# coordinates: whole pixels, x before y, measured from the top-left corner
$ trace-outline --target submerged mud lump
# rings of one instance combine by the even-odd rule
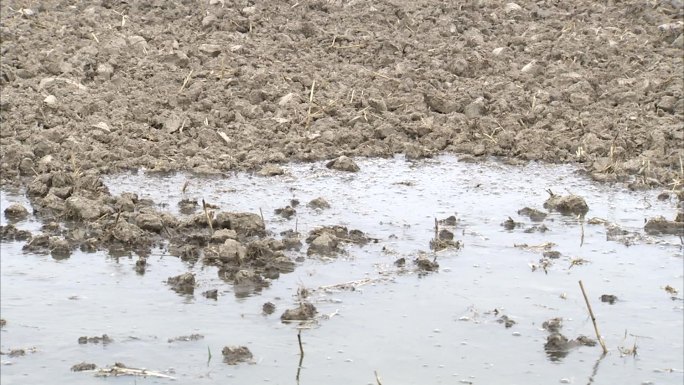
[[[330,208],[332,206],[323,198],[321,196],[310,201],[307,205],[309,207],[315,209],[321,210]]]
[[[304,321],[313,319],[317,312],[317,311],[314,305],[308,302],[302,302],[298,307],[291,309],[287,309],[281,316],[281,321],[285,322],[290,321]]]
[[[670,221],[665,218],[661,216],[657,216],[648,220],[644,227],[644,231],[648,234],[653,235],[659,235],[663,234],[668,235],[675,235],[684,236],[684,222],[676,221]]]
[[[550,196],[543,205],[546,209],[559,212],[564,215],[584,215],[590,210],[584,198],[577,195],[572,195],[562,196],[554,194],[551,190],[547,190]]]
[[[13,203],[8,206],[4,211],[5,216],[7,219],[16,221],[25,219],[29,214],[27,209],[22,205],[17,203]]]
[[[166,283],[171,286],[173,290],[181,294],[193,294],[195,286],[195,275],[189,272],[177,276],[168,278]]]
[[[222,354],[224,358],[224,362],[230,365],[236,365],[240,363],[247,362],[252,362],[253,358],[253,354],[251,352],[247,347],[243,346],[225,346],[222,350]]]
[[[0,226],[0,240],[7,241],[11,241],[15,240],[20,241],[31,239],[32,235],[31,235],[30,231],[17,229],[14,225],[9,224],[5,226]]]
[[[82,363],[75,364],[71,367],[71,371],[77,372],[94,370],[97,368],[96,364],[92,363],[80,362]]]
[[[546,218],[547,214],[547,213],[544,212],[533,208],[528,207],[524,207],[524,208],[519,210],[517,213],[522,216],[525,216],[529,218],[534,222],[541,222]]]

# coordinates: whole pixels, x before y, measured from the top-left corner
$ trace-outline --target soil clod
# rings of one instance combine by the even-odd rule
[[[100,344],[98,343],[107,344],[113,342],[113,340],[106,334],[101,335],[103,336],[92,336],[94,337],[83,336],[78,338],[78,343],[81,344],[86,344],[90,343],[95,344]]]
[[[218,297],[218,290],[216,289],[213,289],[205,291],[202,294],[207,298],[216,300]]]
[[[173,277],[167,278],[167,283],[171,286],[173,290],[181,294],[193,294],[195,286],[195,275],[191,273],[186,273]]]
[[[329,203],[323,198],[321,196],[310,201],[307,205],[308,207],[320,210],[327,209],[331,207]]]
[[[76,364],[71,367],[71,371],[77,372],[94,370],[98,367],[95,364],[91,363],[82,362],[77,364]]]
[[[276,308],[275,304],[274,304],[271,302],[267,302],[263,304],[262,309],[263,314],[268,315],[272,314],[275,312]]]
[[[341,156],[327,163],[326,166],[327,168],[336,170],[341,171],[352,172],[356,172],[360,171],[359,166],[350,158],[346,156]]]
[[[227,346],[222,349],[222,354],[224,358],[224,362],[230,365],[236,365],[240,363],[249,362],[253,362],[253,356],[251,352],[247,347],[243,346]]]
[[[648,234],[653,235],[659,235],[663,234],[670,235],[675,235],[684,236],[684,222],[676,221],[670,221],[661,216],[657,216],[659,217],[652,218],[648,220],[644,227],[644,231]]]
[[[550,196],[544,203],[544,208],[553,211],[557,211],[564,215],[584,215],[588,212],[589,208],[584,198],[576,195],[572,195],[562,196],[554,194],[551,190],[547,190]]]
[[[285,322],[290,321],[305,321],[313,319],[317,312],[316,307],[312,304],[308,302],[302,302],[298,307],[291,309],[287,309],[281,316],[281,321]]]
[[[8,206],[4,211],[5,217],[10,220],[17,221],[25,219],[29,214],[27,209],[22,205],[17,203],[13,203]]]
[[[178,342],[183,342],[196,341],[204,339],[204,336],[200,334],[193,334],[189,335],[181,336],[170,338],[168,340],[169,343]]]
[[[601,302],[608,303],[611,305],[616,304],[614,303],[618,300],[617,296],[609,294],[604,294],[600,296],[600,298]]]

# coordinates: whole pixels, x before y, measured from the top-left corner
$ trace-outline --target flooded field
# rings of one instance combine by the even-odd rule
[[[23,242],[1,242],[1,314],[6,323],[0,335],[2,353],[24,348],[25,355],[2,355],[2,385],[34,383],[267,384],[569,384],[681,384],[684,379],[684,264],[681,239],[673,235],[645,235],[644,221],[655,216],[674,217],[676,201],[657,197],[660,191],[635,192],[590,182],[569,166],[528,165],[519,168],[495,162],[467,163],[449,155],[413,163],[398,159],[356,159],[361,172],[347,173],[327,169],[323,163],[287,165],[283,175],[268,177],[242,173],[220,178],[203,178],[187,174],[124,174],[107,177],[104,182],[114,196],[130,191],[157,204],[157,209],[183,217],[179,201],[188,201],[205,202],[226,211],[247,212],[262,215],[268,232],[278,239],[289,229],[302,235],[302,250],[285,252],[296,264],[295,270],[251,291],[220,279],[217,267],[181,261],[163,245],[151,251],[144,274],[136,273],[136,253],[74,252],[67,259],[22,251]],[[360,230],[372,241],[365,245],[346,245],[341,254],[329,256],[307,255],[304,237],[316,228],[332,224]],[[603,357],[600,345],[551,349],[549,319],[562,318],[561,334],[571,340],[595,336],[578,281],[582,279],[609,353]],[[130,367],[149,369],[175,378],[122,377],[115,380],[94,379],[92,372],[73,372],[69,369],[82,361],[104,367],[120,362]],[[584,219],[545,210],[549,189],[557,194],[579,194],[590,208]],[[303,288],[319,315],[305,324],[281,322],[280,314],[297,305]],[[223,346],[246,346],[254,355],[252,362],[232,366],[223,362]],[[196,274],[194,296],[173,291],[165,280],[188,271]],[[435,236],[435,218],[461,246],[432,252],[429,243]],[[2,210],[12,203],[29,204],[22,191],[2,191]],[[440,264],[436,271],[415,268],[413,261],[421,255]],[[31,218],[16,223],[17,228],[38,232],[42,224]],[[527,206],[548,215],[534,219],[517,213]],[[319,197],[330,203],[327,209],[308,207],[308,203]],[[79,338],[105,335],[112,340],[79,343]],[[296,211],[288,219],[274,212],[289,206]],[[267,301],[275,305],[275,313],[266,316],[261,308]],[[207,298],[202,293],[216,288],[217,299]],[[299,330],[305,355],[300,365]]]

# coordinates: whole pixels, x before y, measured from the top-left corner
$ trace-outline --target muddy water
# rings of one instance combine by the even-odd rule
[[[292,274],[283,275],[258,295],[238,298],[211,268],[187,265],[159,249],[149,259],[149,270],[143,277],[134,273],[135,256],[115,258],[100,254],[74,253],[70,259],[57,261],[48,256],[23,254],[20,243],[1,243],[2,318],[9,322],[2,330],[2,350],[35,347],[37,352],[21,357],[2,356],[2,384],[47,383],[96,384],[90,373],[70,373],[70,366],[83,360],[102,366],[119,362],[175,375],[178,383],[295,384],[299,358],[295,326],[280,323],[278,315],[296,302],[295,294],[300,285],[310,289],[351,281],[372,280],[354,290],[317,290],[311,297],[321,313],[333,316],[302,332],[305,353],[299,384],[375,384],[374,370],[385,384],[478,384],[625,383],[682,384],[684,362],[683,263],[680,239],[673,237],[646,238],[630,246],[607,240],[605,226],[584,224],[584,241],[581,245],[582,228],[575,218],[551,214],[544,222],[550,231],[525,233],[534,224],[516,212],[526,206],[542,209],[548,187],[557,193],[571,192],[585,197],[591,209],[586,217],[599,217],[619,224],[623,229],[643,233],[644,219],[656,215],[674,216],[674,202],[657,200],[655,192],[629,192],[619,188],[592,184],[565,166],[530,165],[519,169],[497,163],[476,164],[460,163],[451,156],[413,164],[396,159],[360,160],[361,173],[349,174],[327,170],[322,164],[288,165],[286,175],[268,178],[244,174],[213,180],[180,174],[163,176],[141,173],[113,176],[106,181],[113,194],[129,191],[165,204],[164,208],[177,214],[177,202],[182,198],[203,199],[228,211],[263,212],[268,229],[275,233],[296,227],[302,234],[320,225],[340,224],[363,231],[381,241],[362,247],[349,247],[339,259],[306,258]],[[559,360],[550,360],[543,347],[548,334],[540,325],[552,317],[564,318],[563,334],[570,338],[594,334],[577,281],[584,282],[610,353],[602,361],[600,347],[580,347]],[[456,238],[465,242],[463,250],[438,252],[439,272],[425,276],[397,269],[392,263],[401,256],[409,259],[426,250],[433,235],[434,219],[457,215]],[[189,269],[197,274],[198,286],[195,297],[179,296],[162,281]],[[517,248],[514,244],[536,245],[552,241],[562,256],[545,272],[529,268],[541,258],[541,252]],[[221,348],[226,345],[247,345],[255,355],[255,365],[229,366],[221,362]],[[275,209],[288,205],[293,198],[301,202],[296,216],[288,221],[273,214]],[[78,345],[78,336],[110,335],[113,343]],[[307,202],[322,195],[333,208],[320,212],[306,207]],[[168,343],[169,338],[196,333],[204,335],[200,341]],[[15,191],[2,194],[2,206],[24,200]],[[269,300],[278,307],[272,316],[261,315],[261,305]],[[500,225],[510,216],[524,226],[510,231]],[[215,288],[221,293],[217,301],[204,298],[199,292]],[[636,340],[638,356],[622,356],[617,347],[631,348]],[[598,300],[601,294],[615,294],[619,300],[613,306]],[[510,329],[495,321],[503,314],[517,322]],[[674,299],[663,289],[667,284],[681,291]],[[165,379],[137,379],[137,383],[173,383]],[[18,227],[35,229],[38,224],[24,221]],[[573,266],[572,261],[580,257],[589,262]],[[135,383],[131,377],[116,383]]]

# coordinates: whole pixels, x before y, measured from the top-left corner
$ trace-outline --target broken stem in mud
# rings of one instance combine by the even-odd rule
[[[608,351],[598,329],[595,317],[593,311],[589,302],[588,297],[584,288],[582,280],[580,280],[579,283],[585,302],[587,306],[590,317],[592,321],[596,336],[603,350],[603,354],[607,354]]]
[[[313,99],[315,86],[315,80],[313,80],[310,92],[309,103],[307,115],[306,123],[305,127],[308,127],[310,123],[311,117],[311,112],[313,103]]]
[[[182,93],[190,79],[193,72],[191,69],[189,73],[184,80],[180,89],[178,93],[178,94]]]
[[[207,209],[207,207],[206,203],[204,199],[202,199],[202,204],[203,208],[207,221],[208,225],[210,229],[210,233],[212,236],[214,232],[212,220]]]
[[[435,242],[437,242],[439,233],[439,226],[437,218],[435,216],[434,220],[435,224],[434,229],[435,233],[434,236]]]
[[[300,352],[300,357],[303,358],[304,354],[304,353],[301,336],[301,328],[298,332],[297,336]]]
[[[382,385],[381,380],[380,382],[379,376],[377,371],[378,370],[374,371],[375,377],[377,384],[378,385]]]
[[[261,219],[265,226],[265,222],[263,212],[261,208],[259,208],[260,215]]]
[[[301,335],[301,329],[299,329],[298,332],[297,336],[300,350],[300,357],[298,365],[298,367],[296,375],[296,380],[297,384],[299,384],[300,374],[302,366],[304,356],[304,352],[302,344]]]

